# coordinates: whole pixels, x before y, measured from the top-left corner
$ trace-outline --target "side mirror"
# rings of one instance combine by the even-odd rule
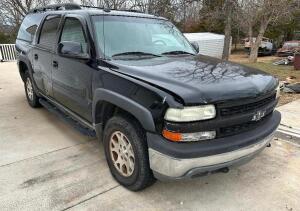
[[[84,52],[82,44],[78,42],[68,41],[63,41],[58,44],[58,53],[60,56],[73,58],[84,59],[89,59],[89,55],[87,52],[87,48]]]
[[[197,42],[191,42],[191,44],[196,51],[198,54],[199,52],[199,46]]]

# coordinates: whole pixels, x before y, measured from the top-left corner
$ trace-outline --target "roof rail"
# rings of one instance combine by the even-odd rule
[[[81,6],[77,4],[73,3],[65,3],[63,4],[54,4],[42,7],[38,7],[33,9],[28,12],[29,13],[33,13],[44,12],[50,10],[74,10],[81,9]]]
[[[87,8],[91,8],[100,9],[104,9],[104,7],[91,6],[85,5],[79,5],[80,7]]]
[[[111,10],[116,11],[121,11],[130,12],[143,13],[143,12],[138,10],[132,9],[113,9],[105,7],[89,6],[83,5],[79,5],[84,8],[100,9],[104,10],[106,12],[110,12]]]
[[[121,10],[123,9],[117,10],[119,9],[113,9],[102,7],[91,6],[81,5],[74,3],[65,3],[63,4],[54,4],[42,7],[38,7],[31,10],[27,13],[36,13],[43,12],[51,10],[79,10],[83,8],[88,8],[101,9],[105,12],[109,12],[112,10],[117,11],[134,12],[139,13],[143,13],[142,11],[131,9],[125,10],[127,9]]]
[[[122,10],[120,11],[133,12],[140,13],[144,13],[144,12],[139,10],[133,9],[126,9],[128,10],[124,9],[126,10]]]
[[[99,9],[101,9],[105,11],[106,12],[108,12],[112,9],[103,7],[91,6],[83,5],[79,5],[80,7],[85,8]]]

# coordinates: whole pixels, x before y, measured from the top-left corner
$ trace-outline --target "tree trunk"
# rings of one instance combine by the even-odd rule
[[[252,25],[249,25],[248,32],[249,39],[250,45],[250,49],[252,47],[253,43],[253,30]]]
[[[222,59],[227,60],[229,59],[230,50],[231,38],[231,30],[232,16],[233,4],[232,0],[226,0],[225,4],[225,15],[226,17],[225,22],[225,26],[224,35],[225,33],[224,43],[223,54]]]
[[[240,44],[240,29],[238,25],[237,31],[237,35],[235,41],[235,50],[237,50],[237,45]]]
[[[186,0],[183,0],[183,32],[186,32]]]
[[[266,18],[261,20],[259,32],[257,37],[255,41],[251,47],[251,53],[250,51],[249,61],[253,63],[257,62],[258,50],[265,32],[270,21],[268,18]]]

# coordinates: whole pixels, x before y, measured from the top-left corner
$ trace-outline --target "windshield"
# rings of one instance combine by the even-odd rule
[[[133,57],[139,55],[156,56],[164,54],[177,52],[177,54],[195,54],[195,51],[177,28],[169,22],[165,20],[134,17],[106,16],[93,16],[93,20],[97,39],[97,44],[99,48],[105,56],[110,58],[116,56],[124,55]]]

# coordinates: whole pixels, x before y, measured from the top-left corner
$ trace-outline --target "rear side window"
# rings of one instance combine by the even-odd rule
[[[60,42],[64,41],[68,41],[77,42],[81,44],[83,51],[83,52],[87,53],[87,43],[85,38],[83,29],[81,24],[79,20],[75,18],[67,18],[65,22],[61,36]]]
[[[40,24],[41,20],[43,16],[42,14],[30,14],[25,17],[20,27],[17,38],[18,39],[29,42],[31,43],[33,40],[37,29]]]
[[[42,27],[39,39],[39,44],[44,47],[48,49],[52,49],[56,42],[57,29],[58,29],[59,24],[60,20],[60,16],[48,16],[44,22]]]

